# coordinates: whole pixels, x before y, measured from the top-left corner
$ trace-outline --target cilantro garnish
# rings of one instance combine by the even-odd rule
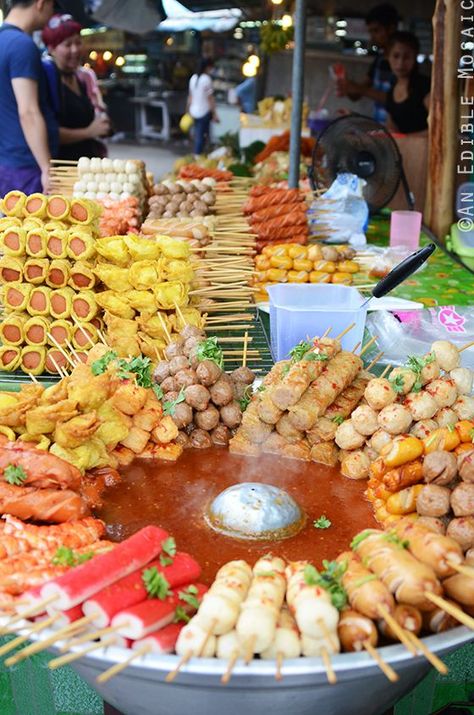
[[[406,549],[409,547],[409,540],[403,540],[397,535],[395,531],[391,530],[384,533],[381,538],[388,542],[401,548]]]
[[[198,344],[196,354],[198,361],[210,360],[214,362],[222,369],[224,364],[223,352],[218,343],[218,337],[211,337]]]
[[[248,386],[247,386],[242,397],[239,401],[239,404],[241,408],[242,412],[244,412],[250,404],[253,394],[251,385],[250,385]]]
[[[340,425],[344,422],[345,418],[344,417],[340,415],[337,415],[332,418],[332,422],[339,426]]]
[[[94,376],[97,376],[104,373],[110,363],[117,359],[117,353],[114,351],[107,351],[103,356],[103,357],[91,363],[91,371]]]
[[[118,375],[119,379],[128,379],[131,374],[135,374],[137,385],[146,388],[150,388],[153,386],[153,382],[151,372],[151,358],[139,356],[129,359],[131,360],[120,359],[117,361],[118,365]]]
[[[25,471],[21,466],[16,466],[11,464],[6,467],[4,471],[4,475],[5,481],[12,485],[21,486],[26,479],[27,479],[27,475]]]
[[[319,572],[313,565],[307,564],[304,570],[304,579],[307,585],[320,587],[325,589],[330,594],[332,605],[339,610],[343,609],[347,603],[347,594],[342,584],[341,580],[346,568],[346,564],[333,561],[323,560],[323,571]]]
[[[77,554],[71,549],[62,545],[57,550],[52,559],[51,563],[56,566],[65,566],[74,567],[83,563],[89,560],[94,556],[94,552],[88,552],[81,554]]]
[[[433,353],[429,353],[426,357],[413,356],[409,356],[407,360],[407,365],[410,370],[415,374],[416,380],[412,388],[412,392],[419,392],[423,386],[422,377],[422,370],[428,365],[435,361],[435,356]]]
[[[322,353],[309,352],[302,358],[306,361],[325,361],[329,360],[328,354]]]
[[[372,531],[369,529],[365,529],[367,530],[364,530],[358,534],[353,538],[350,546],[352,550],[357,549],[361,542],[372,535]]]
[[[453,433],[455,430],[455,425],[451,424],[446,425],[448,432]]]
[[[159,559],[161,566],[167,566],[171,565],[176,554],[176,543],[173,537],[169,537],[162,542],[162,552],[160,555]]]
[[[200,602],[197,597],[198,591],[197,586],[191,585],[184,591],[180,591],[178,594],[180,600],[187,604],[196,610],[199,608]]]
[[[152,389],[154,393],[158,400],[162,400],[164,396],[164,392],[160,385],[157,384],[153,384]]]
[[[306,341],[301,341],[289,351],[289,354],[293,363],[303,359],[303,358],[309,351],[313,346],[311,342]]]
[[[177,606],[175,610],[173,621],[173,623],[177,623],[181,622],[188,623],[191,619],[191,618],[186,612],[182,606]]]
[[[185,401],[184,386],[183,386],[175,400],[169,401],[165,401],[163,404],[163,414],[165,415],[174,416],[176,407],[180,403]]]
[[[313,522],[313,526],[318,529],[325,529],[329,528],[332,524],[332,523],[325,515],[321,515],[319,518],[314,520]]]
[[[404,392],[404,380],[402,375],[398,374],[395,378],[390,378],[388,381],[390,384],[395,393],[400,394]]]
[[[164,600],[171,595],[170,585],[166,578],[158,571],[157,567],[151,567],[144,570],[142,574],[142,579],[146,590],[149,597],[153,598],[157,598],[160,600]]]

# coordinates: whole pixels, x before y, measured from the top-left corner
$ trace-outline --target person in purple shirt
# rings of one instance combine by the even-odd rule
[[[0,108],[0,196],[4,196],[10,190],[17,189],[29,193],[49,191],[49,159],[57,153],[59,133],[57,122],[49,99],[46,76],[41,61],[41,53],[32,38],[33,32],[44,27],[54,12],[54,0],[11,0],[9,13],[0,27],[0,77],[2,85]]]

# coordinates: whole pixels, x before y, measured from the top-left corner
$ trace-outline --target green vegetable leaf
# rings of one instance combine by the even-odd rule
[[[251,401],[253,396],[252,387],[250,384],[249,386],[247,386],[242,397],[239,401],[239,404],[243,413],[246,410],[249,405]]]
[[[10,464],[4,469],[4,475],[5,481],[12,485],[21,486],[26,479],[27,479],[27,475],[25,471],[21,466],[17,466]]]
[[[449,432],[452,433],[455,431],[455,425],[451,424],[448,424],[446,427]]]
[[[177,623],[181,622],[188,623],[191,619],[191,618],[186,612],[182,606],[177,606],[175,610],[173,621],[173,623]]]
[[[289,373],[291,366],[291,364],[289,363],[282,368],[282,374],[281,372],[282,377],[284,377]]]
[[[153,388],[153,383],[151,370],[152,364],[151,359],[147,357],[139,356],[129,359],[131,360],[121,359],[118,360],[118,370],[117,374],[120,379],[129,379],[132,374],[136,375],[136,379],[137,385],[146,388]]]
[[[344,422],[345,418],[344,417],[340,415],[337,415],[333,417],[332,420],[335,424],[339,426],[340,425]]]
[[[256,391],[260,393],[264,392],[266,389],[266,385],[262,384],[258,387],[257,387]]]
[[[176,406],[180,403],[185,401],[184,386],[183,386],[175,400],[171,401],[165,401],[163,404],[163,414],[172,416],[174,415]]]
[[[194,609],[198,610],[200,603],[199,599],[197,597],[198,591],[195,586],[191,585],[184,591],[180,591],[178,594],[180,600],[186,603]]]
[[[103,357],[91,363],[91,371],[94,376],[97,376],[104,373],[110,363],[117,359],[117,353],[114,351],[107,351],[103,356]]]
[[[289,351],[289,354],[293,363],[303,359],[303,358],[309,351],[313,346],[311,342],[306,341],[301,341]]]
[[[403,376],[399,374],[395,378],[391,379],[388,380],[393,390],[398,394],[400,394],[404,392],[404,381]]]
[[[74,567],[83,563],[91,559],[95,555],[92,551],[81,554],[77,554],[70,548],[63,546],[58,548],[50,563],[57,566],[65,566]]]
[[[346,591],[342,585],[341,580],[347,566],[345,563],[339,563],[335,561],[331,561],[323,560],[323,571],[319,572],[313,565],[307,564],[304,570],[304,579],[307,585],[313,586],[317,586],[326,590],[331,597],[332,605],[339,610],[345,607],[348,601]]]
[[[409,540],[404,540],[399,537],[393,529],[389,531],[385,532],[381,538],[388,542],[401,548],[406,549],[409,547]]]
[[[213,336],[198,344],[196,354],[198,361],[210,360],[214,362],[222,369],[224,364],[223,353],[222,349],[218,344],[218,338]]]
[[[272,577],[272,578],[276,576],[276,572],[274,571],[269,570],[267,571],[262,571],[254,572],[254,576],[260,577],[263,578],[268,577]]]
[[[304,571],[304,579],[306,584],[310,586],[319,585],[320,574],[316,568],[311,564],[306,564]]]
[[[360,543],[370,536],[371,536],[373,530],[367,529],[358,533],[352,540],[350,547],[353,550],[357,549]]]
[[[164,396],[164,392],[160,385],[157,384],[153,384],[152,389],[158,400],[162,400]]]
[[[319,518],[313,521],[313,526],[318,529],[328,529],[332,524],[332,523],[325,515],[321,515]]]
[[[170,536],[163,541],[161,545],[162,547],[162,552],[171,557],[174,557],[176,554],[176,543],[174,538]]]
[[[153,598],[157,598],[160,600],[164,600],[171,595],[170,585],[166,578],[158,571],[157,567],[151,567],[144,570],[142,574],[142,578],[144,585],[149,597]]]
[[[307,352],[309,353],[305,354],[303,359],[306,361],[325,361],[329,360],[329,358],[327,354],[323,353]]]

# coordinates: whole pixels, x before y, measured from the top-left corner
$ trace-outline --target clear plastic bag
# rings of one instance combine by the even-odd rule
[[[404,364],[408,355],[423,355],[429,351],[434,340],[448,340],[460,348],[471,342],[474,336],[474,307],[439,306],[431,309],[393,313],[386,311],[374,311],[368,315],[366,326],[372,336],[376,336],[376,352],[383,351],[384,355],[380,362],[397,366]],[[462,366],[474,369],[474,345],[462,352]]]
[[[368,207],[363,195],[363,188],[367,182],[353,174],[347,173],[340,173],[327,191],[313,202],[308,213],[309,222],[312,235],[318,238],[323,238],[332,243],[343,243],[347,242],[357,247],[366,245],[366,238],[364,232],[368,219]],[[326,227],[330,220],[330,230]]]

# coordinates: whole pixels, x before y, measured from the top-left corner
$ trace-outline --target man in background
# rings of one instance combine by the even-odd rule
[[[257,81],[256,77],[249,77],[239,84],[235,89],[236,97],[243,113],[255,113],[257,106]]]
[[[386,97],[396,79],[390,68],[387,57],[390,36],[397,30],[398,23],[400,18],[395,7],[384,3],[371,9],[366,18],[366,22],[372,45],[377,45],[378,52],[371,66],[364,82],[360,83],[353,82],[345,78],[338,80],[337,87],[339,96],[347,96],[350,100],[356,101],[364,97],[374,100],[374,119],[382,123],[386,123],[387,115],[385,108]]]
[[[0,30],[0,80],[2,84],[0,108],[0,197],[14,189],[23,190],[26,194],[49,190],[49,161],[58,149],[58,126],[49,100],[46,77],[41,62],[41,52],[32,39],[33,32],[42,29],[53,15],[54,0],[11,0],[9,4],[10,10]]]

